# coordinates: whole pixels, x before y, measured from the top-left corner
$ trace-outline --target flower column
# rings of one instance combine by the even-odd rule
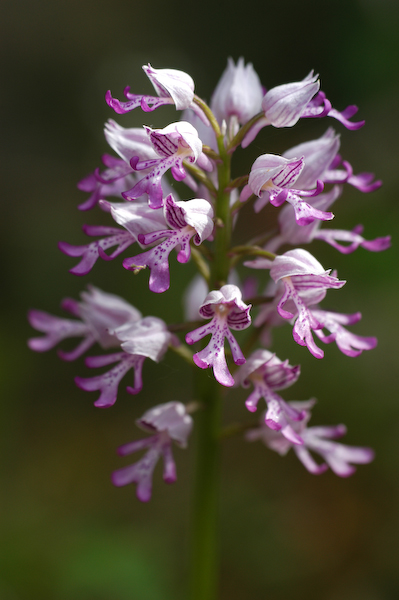
[[[330,128],[321,138],[295,146],[281,156],[269,153],[257,157],[249,173],[231,180],[230,159],[238,144],[245,148],[263,127],[291,127],[301,118],[330,116],[350,129],[358,129],[364,123],[349,121],[358,108],[349,105],[342,113],[332,108],[312,71],[305,79],[265,91],[251,65],[240,59],[237,65],[230,61],[211,99],[210,107],[194,94],[194,83],[190,76],[177,70],[143,67],[155,89],[156,96],[134,94],[125,88],[126,101],[120,102],[107,93],[106,101],[119,115],[139,107],[146,113],[168,103],[186,111],[185,118],[160,129],[126,129],[110,120],[105,127],[105,138],[119,157],[104,155],[105,171],[97,169],[78,185],[91,196],[80,207],[81,211],[100,206],[124,229],[100,225],[84,227],[86,235],[101,238],[79,247],[62,242],[58,245],[66,255],[81,259],[70,271],[78,276],[89,273],[99,258],[110,262],[136,241],[142,249],[122,261],[124,268],[136,273],[149,268],[149,289],[159,295],[170,288],[169,259],[176,249],[178,263],[187,263],[192,255],[202,279],[199,288],[195,280],[189,290],[190,299],[206,322],[185,335],[186,344],[193,345],[210,335],[206,347],[203,342],[192,354],[175,332],[186,332],[195,324],[192,304],[188,322],[168,325],[156,316],[145,316],[121,298],[91,287],[79,303],[67,298],[62,305],[76,319],[63,319],[35,310],[28,315],[32,326],[46,335],[29,340],[30,348],[44,352],[70,336],[83,338],[75,350],[59,353],[65,360],[75,360],[97,342],[104,351],[114,347],[118,351],[85,358],[87,367],[101,368],[113,364],[112,369],[89,378],[77,377],[74,382],[84,390],[101,392],[94,405],[105,408],[114,405],[122,378],[134,369],[134,383],[125,390],[134,395],[142,389],[142,366],[146,357],[158,362],[169,348],[196,367],[194,401],[189,396],[185,405],[175,400],[150,408],[136,423],[152,435],[125,444],[118,449],[121,456],[146,449],[146,454],[131,465],[120,468],[113,475],[114,485],[136,484],[137,497],[145,503],[151,497],[152,473],[159,457],[164,461],[164,479],[168,484],[176,480],[172,441],[184,448],[193,423],[190,413],[199,410],[195,419],[197,440],[191,562],[191,600],[218,600],[218,501],[220,438],[247,430],[247,440],[262,439],[268,447],[284,455],[291,447],[308,470],[316,475],[329,467],[340,476],[349,476],[354,470],[353,464],[369,463],[374,453],[368,448],[346,446],[333,441],[345,432],[344,426],[306,427],[314,401],[287,402],[275,392],[289,386],[299,377],[299,368],[277,358],[273,352],[261,347],[248,355],[254,344],[271,345],[270,330],[288,320],[292,324],[294,340],[321,360],[325,352],[315,344],[314,335],[325,345],[335,341],[342,353],[353,357],[376,346],[376,339],[351,333],[344,326],[356,323],[362,314],[339,314],[318,307],[329,289],[340,289],[345,283],[301,246],[319,238],[345,254],[360,246],[374,252],[390,247],[389,236],[369,241],[362,237],[362,225],[350,231],[319,228],[334,215],[327,210],[340,195],[346,183],[368,193],[381,185],[370,172],[354,175],[351,165],[339,156],[339,136]],[[222,396],[235,383],[225,358],[226,337],[234,364],[242,365],[237,380],[245,387],[251,383],[255,386],[245,404],[252,413],[263,396],[268,408],[259,428],[245,423],[220,429]],[[241,290],[227,281],[235,264],[246,256],[245,267],[270,270],[271,282],[260,297],[254,283],[243,283],[244,296],[261,308],[246,342],[247,362],[231,330],[243,330],[251,325],[250,304],[243,303]],[[265,227],[261,237],[231,248],[231,232],[243,203],[253,204],[255,212],[283,207],[278,216],[279,232],[261,214]],[[190,189],[206,197],[179,200],[164,176],[168,170],[175,181],[184,181]],[[310,452],[320,453],[326,464],[317,464]],[[276,254],[282,245],[292,246],[290,250]],[[202,372],[212,366],[213,374]],[[201,245],[213,239],[213,246]],[[119,202],[107,200],[116,196]]]

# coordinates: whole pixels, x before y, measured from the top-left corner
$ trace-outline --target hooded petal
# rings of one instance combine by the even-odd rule
[[[148,357],[157,362],[161,360],[166,351],[171,340],[171,333],[167,330],[166,325],[161,319],[152,316],[148,316],[139,321],[128,323],[117,328],[112,333],[120,340],[122,349],[129,354]]]
[[[298,247],[297,249],[288,251],[282,255],[276,257],[273,263],[270,271],[271,275],[275,282],[284,277],[290,277],[298,275],[306,275],[310,274],[319,275],[328,275],[330,271],[325,271],[319,261],[307,251]]]
[[[262,106],[265,116],[272,125],[276,127],[290,127],[296,124],[310,100],[318,92],[320,85],[318,75],[314,75],[312,70],[305,79],[299,82],[291,83],[278,86],[268,91],[264,97],[262,102]]]
[[[105,137],[108,143],[115,152],[128,164],[133,156],[139,156],[141,161],[157,158],[157,155],[145,131],[142,127],[138,128],[124,128],[110,118],[105,125],[104,130]]]
[[[174,401],[167,403],[158,405],[150,409],[143,414],[141,418],[136,421],[137,425],[145,430],[150,432],[155,430],[159,432],[165,431],[173,439],[178,442],[181,447],[186,447],[188,437],[191,432],[193,424],[192,417],[186,413],[186,409],[183,403]]]
[[[139,202],[129,203],[125,202],[123,203],[107,203],[113,218],[116,222],[127,230],[134,238],[137,242],[139,234],[145,234],[163,229],[167,226],[162,209],[154,209],[150,208],[147,202]]]
[[[303,159],[289,159],[278,155],[270,154],[265,154],[258,157],[252,165],[249,177],[249,185],[253,193],[260,197],[262,190],[273,190],[281,188],[290,188],[295,182],[304,166]]]
[[[123,299],[116,295],[104,292],[98,288],[92,286],[88,286],[88,292],[83,291],[81,294],[82,301],[79,305],[82,319],[88,324],[92,333],[96,340],[104,349],[116,346],[118,342],[114,335],[110,334],[110,330],[127,323],[134,323],[140,320],[142,315],[137,309]]]
[[[250,62],[245,66],[242,56],[235,65],[233,60],[229,57],[227,66],[213,93],[211,101],[211,108],[220,124],[223,120],[227,120],[234,115],[240,124],[244,124],[262,110],[262,99],[264,94],[262,86],[258,76]]]
[[[197,245],[206,239],[212,234],[214,226],[213,220],[214,214],[213,208],[207,200],[201,199],[197,199],[175,202],[171,194],[165,201],[165,219],[171,227],[175,229],[182,228],[188,225],[194,228],[197,234]]]
[[[288,159],[292,159],[296,156],[302,156],[304,159],[304,167],[296,182],[296,187],[305,190],[315,188],[318,179],[323,180],[323,176],[333,161],[338,152],[340,145],[340,136],[336,134],[333,128],[329,128],[319,139],[304,143],[294,147],[286,151],[283,156]]]
[[[190,75],[182,71],[173,69],[155,69],[149,64],[142,67],[144,71],[149,78],[157,93],[160,97],[171,96],[175,104],[177,110],[183,110],[189,107],[194,98],[194,82]]]

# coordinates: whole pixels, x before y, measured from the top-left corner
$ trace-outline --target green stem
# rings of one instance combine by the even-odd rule
[[[263,249],[258,246],[252,246],[242,245],[233,247],[230,251],[230,255],[249,255],[258,256],[262,257],[267,258],[273,261],[276,257],[275,254]]]
[[[223,388],[214,378],[211,373],[198,370],[195,379],[195,388],[194,395],[204,407],[198,414],[196,418],[197,446],[196,473],[194,494],[191,569],[191,600],[218,600],[218,590],[219,555],[218,546],[218,513],[220,442],[219,437]],[[215,230],[214,259],[211,264],[210,289],[218,289],[227,282],[230,265],[229,249],[231,242],[231,224],[230,193],[227,188],[230,182],[230,169],[231,157],[226,151],[223,136],[216,121],[206,104],[200,104],[210,121],[216,133],[220,160],[218,164],[218,186],[215,204]]]
[[[232,153],[235,149],[242,141],[246,134],[251,128],[254,125],[262,118],[264,117],[264,113],[262,112],[256,115],[245,124],[241,128],[233,139],[229,144],[228,149],[228,153]]]
[[[192,258],[196,265],[199,272],[209,285],[210,275],[210,270],[208,264],[200,252],[196,247],[192,246],[191,249],[191,254]]]
[[[230,254],[231,257],[230,266],[232,269],[239,262],[242,257],[250,255],[255,256],[266,258],[274,261],[276,255],[265,250],[264,250],[258,246],[238,246],[231,249]]]
[[[208,105],[201,98],[194,94],[194,101],[202,110],[208,119],[215,133],[216,137],[219,137],[221,134],[221,130],[216,118]]]
[[[247,175],[242,175],[244,176],[240,176],[231,181],[229,185],[229,189],[231,190],[238,187],[241,187],[247,184],[249,176]]]
[[[218,188],[215,206],[216,217],[215,240],[215,259],[212,265],[211,280],[211,289],[217,289],[226,284],[230,268],[230,260],[228,254],[230,248],[232,224],[230,204],[230,192],[228,189],[230,183],[231,161],[231,157],[227,152],[224,143],[223,135],[220,135],[217,139],[219,153],[221,161],[218,165]]]
[[[217,192],[213,184],[206,174],[200,168],[195,165],[189,163],[185,160],[184,165],[185,170],[189,171],[193,176],[206,186],[212,195],[216,197]]]
[[[221,413],[221,387],[209,373],[198,370],[196,374],[196,396],[204,408],[196,414],[197,449],[194,497],[192,534],[191,579],[191,600],[217,600],[218,596],[219,547],[218,540],[218,523],[219,470],[220,448],[219,437]]]
[[[191,367],[195,366],[193,362],[193,356],[191,351],[183,344],[182,344],[178,346],[173,346],[172,343],[169,347],[169,349],[176,353],[178,355],[186,361]]]
[[[210,158],[216,161],[216,162],[220,161],[220,157],[218,153],[214,151],[211,147],[205,144],[203,144],[202,149],[203,152]]]

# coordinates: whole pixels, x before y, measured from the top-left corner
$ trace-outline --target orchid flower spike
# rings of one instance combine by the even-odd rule
[[[31,349],[42,353],[60,344],[59,357],[72,362],[98,343],[100,350],[84,360],[92,376],[74,378],[78,388],[93,393],[95,407],[110,407],[116,402],[124,376],[129,375],[126,392],[135,396],[143,388],[143,366],[146,359],[159,363],[171,348],[178,358],[209,372],[203,375],[213,382],[205,394],[198,388],[188,404],[167,401],[147,410],[135,423],[149,435],[119,447],[121,457],[143,450],[135,463],[115,470],[111,478],[116,487],[134,483],[139,501],[148,502],[152,496],[153,474],[158,461],[163,463],[163,480],[168,483],[176,481],[176,467],[172,451],[173,442],[184,449],[193,426],[192,412],[201,408],[200,448],[207,454],[207,472],[212,473],[219,439],[243,429],[248,440],[261,439],[265,445],[284,456],[291,447],[309,472],[319,474],[330,468],[342,478],[354,473],[355,465],[370,462],[374,455],[370,448],[346,446],[335,441],[347,431],[344,425],[308,427],[314,400],[286,401],[279,393],[297,382],[301,367],[280,359],[270,348],[273,329],[290,321],[294,341],[320,360],[324,355],[322,344],[336,343],[338,350],[351,358],[375,347],[378,340],[349,331],[361,318],[361,313],[345,314],[319,308],[329,289],[340,289],[346,283],[301,246],[320,239],[347,255],[360,246],[375,253],[390,247],[390,236],[367,240],[360,224],[351,231],[324,228],[323,222],[334,219],[331,209],[347,183],[365,194],[378,189],[382,183],[369,172],[354,173],[351,164],[340,156],[340,135],[330,126],[321,137],[292,146],[282,155],[269,153],[253,155],[250,171],[235,174],[233,156],[239,144],[245,148],[263,127],[290,128],[304,118],[332,117],[349,129],[356,130],[364,123],[351,121],[358,108],[352,105],[339,113],[320,89],[319,76],[311,71],[304,79],[265,90],[252,65],[240,57],[236,63],[230,58],[208,104],[195,93],[194,81],[188,73],[173,69],[155,69],[149,64],[142,67],[154,89],[151,94],[134,94],[126,87],[123,102],[106,93],[106,102],[119,115],[139,108],[148,114],[165,104],[184,112],[164,128],[149,126],[124,128],[110,118],[103,131],[111,152],[102,156],[102,164],[77,184],[87,195],[79,210],[98,208],[103,211],[101,225],[83,225],[83,232],[89,236],[81,246],[60,241],[58,249],[74,259],[73,275],[87,275],[99,259],[109,262],[137,243],[121,264],[135,274],[149,268],[149,290],[159,295],[170,288],[170,255],[175,250],[178,263],[194,263],[184,269],[187,280],[185,293],[174,290],[173,304],[183,303],[184,319],[168,324],[156,316],[146,316],[120,297],[90,286],[77,300],[66,298],[61,305],[72,317],[63,318],[32,309],[28,316],[31,326],[41,333],[27,341]],[[232,425],[221,431],[206,406],[211,402],[220,411],[221,390],[218,385],[247,387],[245,406],[251,413],[267,406],[259,426]],[[246,210],[240,203],[252,202],[256,214],[265,207],[271,218],[236,231]],[[253,276],[240,280],[242,261],[246,267],[271,271],[267,282]],[[252,303],[256,308],[254,329],[240,335],[246,340],[242,351],[239,331],[250,328]],[[184,190],[182,182],[192,191],[179,198],[175,190]],[[66,338],[78,338],[68,349]],[[160,310],[165,309],[163,298],[159,298]],[[319,453],[322,463],[312,456]]]

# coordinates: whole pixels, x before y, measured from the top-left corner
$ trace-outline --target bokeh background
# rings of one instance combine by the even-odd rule
[[[98,264],[90,275],[80,279],[68,273],[74,262],[57,251],[57,242],[86,243],[80,225],[101,222],[99,211],[82,214],[75,208],[86,196],[76,189],[76,182],[99,165],[101,154],[107,150],[101,128],[106,119],[116,117],[103,100],[108,88],[119,98],[128,83],[137,94],[151,89],[140,65],[181,68],[194,76],[197,92],[208,100],[230,56],[251,61],[266,87],[303,78],[312,68],[321,74],[322,87],[338,110],[356,102],[367,126],[353,133],[332,121],[303,120],[293,131],[262,131],[251,153],[237,153],[237,174],[248,168],[257,153],[277,152],[322,134],[330,124],[342,133],[342,152],[357,171],[373,170],[385,185],[369,196],[349,188],[335,206],[335,227],[350,228],[361,222],[369,239],[392,233],[394,246],[382,255],[359,250],[348,258],[319,243],[312,248],[325,267],[334,267],[348,283],[341,292],[330,292],[323,306],[346,312],[362,311],[363,319],[354,331],[379,337],[378,348],[355,359],[346,358],[333,346],[326,347],[325,360],[318,361],[293,342],[290,327],[275,331],[275,347],[279,356],[303,365],[301,380],[284,394],[287,399],[319,398],[313,417],[314,424],[346,423],[349,431],[345,442],[375,447],[376,462],[359,468],[354,477],[343,481],[329,472],[320,477],[310,476],[292,454],[282,458],[258,444],[248,444],[239,438],[225,441],[221,487],[221,600],[287,600],[396,600],[399,596],[399,422],[397,340],[398,336],[398,114],[399,10],[395,0],[350,0],[287,2],[234,1],[181,3],[176,0],[144,2],[121,0],[4,0],[0,3],[2,188],[1,248],[2,268],[0,371],[1,377],[0,600],[185,600],[193,451],[175,450],[179,480],[174,486],[165,486],[156,470],[153,499],[148,506],[136,501],[134,487],[113,488],[108,475],[122,464],[115,447],[136,437],[134,420],[155,402],[190,399],[190,373],[182,374],[177,358],[168,355],[160,365],[145,364],[143,393],[133,398],[122,392],[114,408],[102,411],[93,407],[94,395],[77,390],[72,377],[89,374],[83,364],[62,364],[54,351],[42,356],[28,351],[25,340],[34,333],[26,322],[26,311],[33,306],[60,315],[59,301],[66,296],[76,297],[88,282],[125,297],[147,314],[156,314],[174,322],[180,320],[182,290],[194,271],[191,265],[172,268],[172,288],[161,297],[148,293],[146,274],[135,278],[116,262]],[[225,421],[248,419],[239,391],[226,404]],[[144,123],[162,127],[176,116],[166,108],[144,116]],[[126,126],[141,126],[143,115],[138,111],[117,121]],[[248,210],[243,219],[247,233],[257,226]]]

